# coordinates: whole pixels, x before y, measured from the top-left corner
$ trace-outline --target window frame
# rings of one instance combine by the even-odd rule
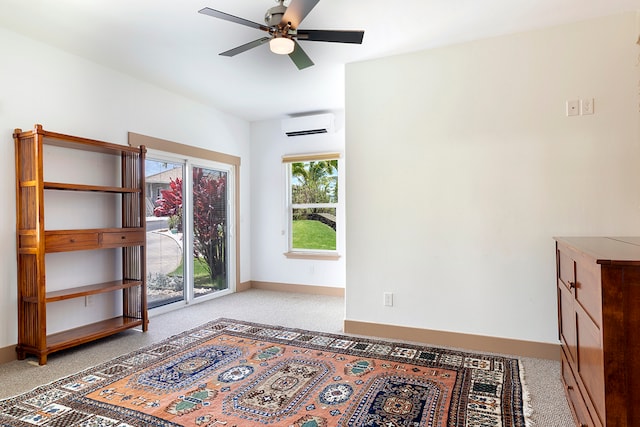
[[[304,162],[334,160],[338,160],[337,180],[338,188],[342,187],[341,181],[342,159],[342,153],[332,152],[330,153],[318,153],[286,155],[282,156],[282,161],[284,168],[285,193],[284,202],[285,227],[287,238],[287,246],[284,254],[286,258],[299,259],[338,260],[341,256],[339,252],[342,243],[340,237],[341,236],[340,229],[342,228],[344,220],[341,214],[342,194],[338,195],[337,203],[318,203],[292,204],[292,197],[291,166],[294,163]],[[307,208],[331,208],[335,209],[336,221],[336,250],[315,249],[293,248],[292,218],[294,209],[304,209]]]

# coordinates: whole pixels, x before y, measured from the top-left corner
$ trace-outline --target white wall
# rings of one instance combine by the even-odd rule
[[[635,12],[581,23],[348,65],[346,72],[346,151],[350,162],[347,172],[347,255],[346,318],[353,320],[544,342],[557,342],[554,235],[640,235],[640,131],[638,86],[640,82],[638,28]],[[595,115],[565,117],[565,100],[595,97]],[[394,307],[382,307],[384,291],[394,292]]]
[[[250,221],[249,186],[249,123],[90,62],[0,28],[0,139],[4,145],[4,155],[0,157],[0,192],[5,196],[5,209],[0,210],[0,287],[0,348],[15,344],[17,340],[17,313],[15,219],[15,172],[12,134],[14,128],[30,129],[36,122],[41,124],[48,130],[127,145],[127,132],[131,131],[238,156],[242,158],[240,211],[241,223],[241,281],[250,280],[250,237],[248,229]],[[68,323],[68,319],[58,319],[58,325]],[[76,312],[73,317],[84,317],[83,312]]]
[[[315,285],[331,287],[345,287],[345,229],[340,223],[340,218],[344,218],[344,202],[337,214],[338,252],[342,257],[338,260],[316,260],[288,259],[283,255],[288,249],[288,241],[285,203],[286,187],[282,156],[291,154],[333,152],[344,153],[344,111],[336,112],[336,133],[295,137],[288,137],[282,133],[280,120],[270,120],[251,123],[251,186],[252,190],[251,213],[252,262],[251,269],[252,280],[258,281],[302,285]],[[339,170],[339,199],[344,200],[346,159],[343,155]]]

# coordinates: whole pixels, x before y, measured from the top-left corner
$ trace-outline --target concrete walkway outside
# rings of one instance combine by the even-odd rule
[[[180,264],[182,260],[182,247],[178,240],[179,235],[172,235],[167,232],[152,231],[147,233],[147,272],[153,274],[168,274],[174,271]]]

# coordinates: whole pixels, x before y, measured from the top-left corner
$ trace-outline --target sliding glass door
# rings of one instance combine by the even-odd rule
[[[148,307],[152,308],[178,302],[186,303],[232,290],[229,285],[231,278],[229,273],[234,260],[229,257],[232,240],[232,201],[229,194],[234,194],[230,190],[231,167],[195,159],[174,159],[158,154],[149,153],[146,162],[147,232],[147,255]]]

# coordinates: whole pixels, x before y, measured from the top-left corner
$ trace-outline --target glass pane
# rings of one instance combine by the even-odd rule
[[[329,250],[336,250],[336,209],[325,205],[338,203],[338,160],[324,160],[292,163],[290,167],[291,201],[293,205],[291,222],[292,244],[292,249]],[[312,204],[324,204],[325,207],[312,208]],[[298,205],[306,205],[304,208]]]
[[[227,226],[227,173],[205,168],[193,167],[193,236],[194,272],[194,296],[198,297],[228,288],[227,277],[227,239],[228,235]]]
[[[338,203],[338,160],[327,160],[321,161],[299,162],[291,164],[291,200],[293,204],[322,203]]]
[[[182,233],[182,203],[183,169],[182,164],[146,159],[145,164],[146,187],[147,273],[147,289],[148,309],[184,299],[184,288],[183,265],[184,259]]]
[[[292,249],[336,250],[336,208],[308,208],[302,209],[294,208],[292,219]]]

